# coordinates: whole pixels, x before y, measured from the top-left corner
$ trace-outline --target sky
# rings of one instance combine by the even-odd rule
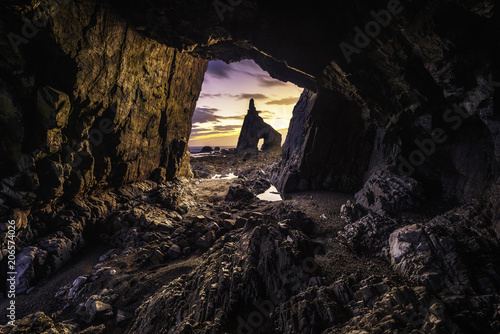
[[[236,147],[239,133],[249,106],[250,99],[254,97],[256,109],[261,111],[260,115],[265,121],[282,134],[284,142],[293,110],[303,90],[290,82],[285,83],[272,78],[252,60],[245,60],[235,63],[227,64],[219,60],[209,62],[199,100],[192,119],[192,130],[189,143],[189,147],[198,146],[225,146]]]

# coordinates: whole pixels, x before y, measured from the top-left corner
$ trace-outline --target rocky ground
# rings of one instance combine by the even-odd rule
[[[148,181],[132,184],[83,200],[77,200],[51,214],[63,233],[49,234],[22,250],[24,273],[18,277],[25,294],[18,296],[18,320],[15,326],[0,326],[1,333],[326,333],[500,333],[500,249],[492,224],[490,204],[480,200],[461,206],[431,199],[415,180],[380,171],[374,174],[356,195],[327,192],[305,192],[288,195],[281,201],[270,202],[255,197],[269,188],[276,153],[241,156],[227,153],[191,159],[192,168],[198,178],[162,183]],[[239,177],[210,179],[216,174],[226,175],[231,173]],[[0,314],[5,320],[5,305],[3,301]],[[90,241],[89,234],[99,236]]]

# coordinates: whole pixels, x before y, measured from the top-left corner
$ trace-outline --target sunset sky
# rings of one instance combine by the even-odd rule
[[[257,111],[261,111],[260,115],[264,120],[283,135],[283,141],[285,139],[293,109],[300,96],[302,89],[291,83],[286,83],[273,79],[252,60],[245,60],[235,63],[227,64],[222,61],[211,61],[206,72],[201,94],[192,120],[193,126],[189,143],[189,147],[198,146],[236,146],[243,119],[247,112],[250,98],[254,98]]]

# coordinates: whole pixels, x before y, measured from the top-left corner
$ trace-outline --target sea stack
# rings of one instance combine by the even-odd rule
[[[255,107],[255,103],[252,98],[250,101],[248,112],[244,119],[244,121],[237,144],[237,152],[258,151],[258,143],[261,138],[265,140],[261,149],[263,151],[270,151],[278,149],[281,147],[282,135],[260,117],[258,112]]]

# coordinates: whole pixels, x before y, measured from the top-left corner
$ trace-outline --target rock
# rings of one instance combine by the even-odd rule
[[[196,244],[198,247],[205,248],[205,249],[210,247],[214,241],[216,237],[215,232],[213,231],[208,231],[201,237],[196,241]]]
[[[85,329],[77,333],[80,334],[101,334],[106,330],[106,326],[103,324],[96,326],[92,326]]]
[[[371,212],[360,219],[345,226],[339,233],[344,243],[354,251],[361,254],[381,256],[386,257],[388,252],[388,246],[387,241],[390,235],[399,225],[396,221],[388,217],[381,216]]]
[[[244,162],[254,159],[256,156],[256,154],[252,152],[245,152],[245,154],[244,154],[242,159]]]
[[[57,271],[70,261],[73,254],[83,246],[83,241],[81,237],[76,239],[74,242],[65,237],[48,237],[38,242],[39,247],[47,252],[47,260],[51,267],[53,271]]]
[[[167,180],[167,173],[166,168],[162,167],[159,167],[152,171],[151,176],[150,174],[149,179],[157,183],[161,184],[166,182]]]
[[[239,174],[246,177],[245,185],[251,189],[254,194],[260,194],[268,190],[272,185],[271,181],[269,179],[269,175],[262,170],[252,170],[248,171],[244,171]]]
[[[0,119],[0,127],[3,134],[0,146],[7,149],[0,167],[2,179],[16,170],[22,150],[21,142],[30,141],[30,152],[41,152],[35,156],[35,171],[29,171],[24,164],[20,172],[24,177],[31,173],[29,184],[39,175],[40,191],[34,192],[17,187],[3,193],[18,197],[18,204],[29,203],[30,193],[36,193],[39,200],[48,205],[64,196],[65,200],[86,195],[95,190],[147,179],[156,168],[164,168],[165,179],[171,180],[177,177],[188,177],[190,173],[187,140],[191,127],[190,116],[194,111],[207,66],[207,60],[180,52],[174,48],[144,37],[136,31],[129,31],[127,23],[108,13],[104,7],[73,3],[69,6],[56,6],[58,14],[51,18],[51,25],[45,27],[47,34],[34,34],[37,43],[52,46],[36,56],[46,67],[35,76],[42,81],[36,83],[29,79],[26,71],[33,49],[21,49],[16,57],[9,55],[13,50],[2,52],[2,58],[7,59],[1,70],[24,74],[15,78],[3,80],[4,85],[0,92],[1,108],[5,114]],[[20,8],[8,10],[0,19],[2,23],[12,26],[23,25],[23,21],[15,19],[16,13],[25,10]],[[59,54],[71,54],[73,62],[57,61],[50,63]],[[20,99],[32,101],[30,107],[12,103]],[[29,125],[22,121],[28,114],[36,121]],[[76,96],[82,101],[86,101],[85,106],[73,103]],[[88,44],[82,43],[86,38],[101,42]],[[52,81],[55,72],[60,73],[59,82]],[[70,119],[74,115],[81,115],[74,122]],[[49,82],[54,86],[42,86]],[[73,29],[66,29],[72,23]]]
[[[87,276],[79,276],[72,284],[65,299],[73,299],[79,296],[81,289],[86,282],[87,282],[88,278]]]
[[[251,200],[255,198],[255,196],[251,190],[247,187],[241,183],[241,181],[236,180],[236,181],[232,183],[230,187],[226,196],[226,201],[235,201],[233,202],[242,201],[247,201]]]
[[[16,230],[18,230],[18,231],[26,228],[28,224],[28,217],[27,213],[22,211],[18,209],[14,209],[13,212],[13,218],[16,222]]]
[[[16,322],[14,327],[9,330],[6,327],[0,328],[0,333],[11,334],[68,334],[77,332],[77,326],[68,323],[64,324],[58,323],[57,324],[49,317],[42,312],[36,312],[38,313],[31,314],[21,319]]]
[[[399,272],[417,284],[425,285],[431,291],[453,295],[467,294],[471,293],[484,294],[493,293],[500,282],[500,275],[496,270],[486,269],[494,267],[495,260],[489,255],[499,251],[500,246],[493,232],[492,222],[482,213],[485,208],[480,204],[474,204],[451,210],[443,215],[437,217],[422,225],[415,224],[398,229],[391,234],[389,240],[391,262],[395,270]]]
[[[169,257],[173,259],[177,259],[180,255],[181,253],[181,249],[178,245],[174,244],[169,249],[167,253]]]
[[[197,215],[199,216],[194,217],[193,222],[195,223],[202,222],[200,223],[205,223],[206,221],[206,217],[202,215]]]
[[[110,320],[113,316],[113,310],[112,306],[99,300],[100,296],[94,295],[88,298],[80,312],[84,318],[87,323],[90,323],[95,320]]]
[[[225,219],[221,221],[220,224],[224,230],[230,230],[234,228],[236,224],[236,221],[231,219]]]
[[[237,148],[237,152],[241,153],[249,150],[255,152],[259,150],[258,145],[259,139],[263,138],[264,142],[261,149],[263,151],[269,151],[276,150],[281,148],[281,142],[282,138],[280,133],[275,130],[262,119],[255,107],[254,100],[251,99],[247,115],[245,117],[238,141]]]
[[[154,265],[158,265],[164,261],[165,257],[165,255],[158,249],[156,250],[155,250],[151,256],[151,261]],[[113,271],[110,272],[111,275],[113,275],[117,272],[113,270]],[[169,256],[171,255],[169,254],[168,254]],[[171,257],[173,258],[172,255]]]
[[[36,247],[31,246],[26,248],[19,253],[16,258],[16,293],[23,293],[29,289],[33,280],[44,277],[47,273],[38,269],[45,265],[45,263],[47,256],[47,251],[40,249]]]
[[[412,225],[397,230],[391,235],[389,240],[391,259],[396,270],[415,281],[415,283],[424,285],[432,291],[439,292],[447,286],[451,293],[456,294],[462,294],[470,284],[465,267],[461,262],[454,244],[448,240],[429,236],[424,229],[417,225]]]
[[[349,200],[348,199],[347,203],[341,206],[340,215],[340,217],[348,223],[352,223],[358,220],[367,214],[367,210],[363,207],[357,203],[353,203]]]
[[[305,212],[295,209],[292,205],[285,203],[281,202],[273,209],[272,213],[279,221],[288,225],[296,229],[298,229],[306,233],[312,232],[314,225],[310,218],[306,216]]]
[[[355,194],[356,203],[377,213],[395,213],[401,211],[410,209],[416,206],[422,198],[423,189],[417,181],[411,178],[404,176],[398,176],[385,171],[379,170],[371,175],[365,184],[362,190]]]
[[[245,218],[239,217],[235,222],[235,226],[236,228],[240,228],[244,227],[247,221],[247,219]]]
[[[115,321],[118,325],[119,324],[125,321],[130,319],[131,317],[131,315],[126,312],[122,310],[117,310],[116,315]]]
[[[500,120],[498,116],[498,14],[492,1],[435,1],[430,8],[416,2],[386,8],[391,12],[402,11],[374,36],[372,26],[386,9],[369,8],[363,1],[325,2],[318,6],[289,2],[284,6],[274,2],[232,1],[223,13],[211,2],[153,1],[142,4],[114,1],[66,1],[63,6],[45,1],[4,1],[0,6],[0,25],[14,34],[2,34],[0,94],[0,158],[1,225],[12,208],[29,214],[15,240],[27,269],[22,272],[29,284],[33,270],[35,280],[60,267],[83,243],[82,235],[100,234],[123,251],[123,256],[137,256],[137,266],[147,268],[156,243],[180,244],[171,233],[178,225],[168,228],[157,223],[158,214],[173,221],[167,210],[185,213],[191,208],[189,196],[177,186],[162,185],[157,193],[145,186],[127,187],[115,195],[125,211],[145,203],[138,218],[115,220],[115,235],[108,235],[107,190],[144,180],[163,167],[157,182],[190,175],[188,149],[192,115],[201,90],[209,58],[230,62],[252,58],[274,78],[306,88],[293,112],[281,162],[273,169],[273,182],[282,193],[300,190],[331,190],[352,193],[364,187],[356,199],[371,212],[369,216],[348,205],[342,209],[347,221],[344,238],[352,249],[364,245],[372,254],[350,258],[352,269],[366,276],[373,268],[388,277],[363,280],[351,277],[317,288],[322,278],[299,270],[310,256],[307,239],[291,219],[273,219],[267,202],[263,217],[246,217],[244,229],[232,230],[211,246],[193,272],[168,282],[168,288],[154,292],[138,311],[131,333],[179,332],[190,333],[238,332],[239,318],[246,319],[277,291],[285,298],[265,308],[262,326],[256,331],[302,333],[355,332],[500,333],[498,241],[499,230],[499,191],[492,189],[500,178]],[[418,225],[389,215],[416,206],[420,197],[412,179],[420,181],[428,193],[470,204],[474,198],[487,198],[491,206],[458,208],[432,219],[418,215]],[[223,205],[248,211],[256,210],[248,193],[256,190],[242,182],[240,192]],[[83,201],[92,195],[85,207],[64,219],[57,213],[70,207],[72,197]],[[394,283],[383,261],[371,269],[371,255],[388,256],[396,276]],[[28,245],[43,250],[47,260],[37,268],[37,251],[24,253]],[[365,35],[367,44],[352,54],[344,49]],[[269,105],[293,105],[295,99],[268,100]],[[50,12],[49,24],[41,29],[40,13]],[[260,121],[252,101],[247,118]],[[5,232],[1,232],[1,258],[5,264]],[[261,87],[281,84],[258,76]],[[109,268],[102,274],[109,284],[116,284]],[[192,245],[200,235],[194,233],[183,235]],[[290,283],[288,267],[300,275]],[[126,327],[106,328],[106,332],[125,332]],[[360,25],[359,35],[352,33],[353,22]],[[332,266],[345,259],[334,254]],[[263,154],[249,154],[256,164]],[[252,144],[263,133],[251,133]]]
[[[230,328],[223,329],[228,320],[241,317],[245,322],[254,310],[259,310],[258,303],[263,303],[266,310],[270,304],[262,302],[273,299],[271,310],[294,295],[305,290],[310,281],[298,278],[305,274],[308,278],[316,277],[318,272],[311,270],[304,273],[302,265],[309,254],[303,253],[302,250],[286,241],[286,236],[278,229],[276,220],[269,218],[269,222],[264,222],[246,233],[240,229],[229,232],[216,241],[203,258],[203,262],[192,272],[177,279],[155,293],[139,307],[132,326],[128,329],[128,333],[157,333],[159,327],[165,331],[178,332],[182,329],[191,328],[195,325],[197,330],[218,332],[229,331],[237,332],[238,322],[234,322]],[[297,233],[297,244],[302,244],[304,251],[308,251],[308,243],[302,234]],[[185,317],[167,316],[167,314],[185,314]],[[236,307],[245,304],[244,308]]]
[[[221,212],[219,215],[220,218],[225,219],[230,219],[232,218],[232,214],[231,214],[227,212]]]
[[[204,146],[200,152],[201,153],[209,153],[213,152],[213,148],[209,146]]]

